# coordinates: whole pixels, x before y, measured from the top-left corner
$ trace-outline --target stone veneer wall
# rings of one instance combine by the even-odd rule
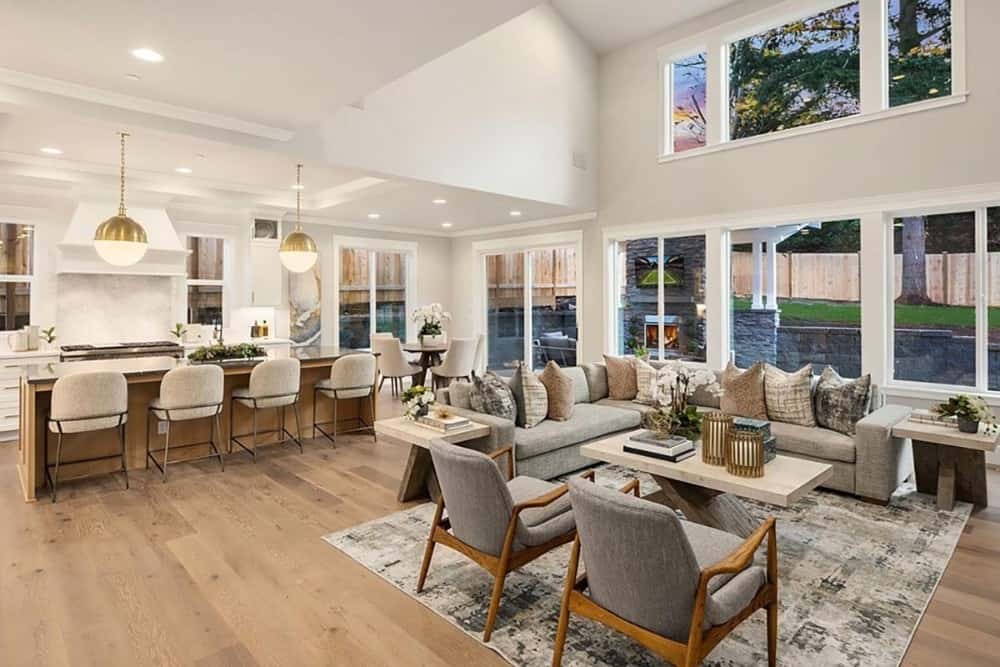
[[[732,322],[733,348],[735,352],[735,363],[738,367],[747,368],[757,361],[764,361],[777,365],[778,354],[777,349],[780,314],[775,310],[742,310],[733,312]]]

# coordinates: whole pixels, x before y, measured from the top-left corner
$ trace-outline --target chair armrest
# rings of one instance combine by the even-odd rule
[[[513,421],[495,416],[477,412],[473,410],[452,406],[451,413],[491,427],[489,435],[477,439],[464,442],[463,446],[471,448],[481,452],[488,453],[506,447],[514,445],[515,437],[515,425]],[[515,466],[516,464],[516,450],[515,452]]]
[[[512,513],[512,521],[516,520],[520,512],[524,510],[544,507],[552,503],[570,491],[568,485],[563,484],[558,487],[542,495],[530,500],[515,504]]]
[[[638,479],[634,478],[625,485],[620,489],[621,493],[626,494],[632,493],[636,497],[640,497],[640,483]]]
[[[507,455],[507,481],[513,480],[514,474],[514,461],[513,446],[506,446],[489,454],[489,457],[495,461],[504,455]]]
[[[912,411],[908,406],[886,405],[871,413],[857,423],[854,440],[855,448],[855,492],[858,496],[879,501],[887,501],[898,486],[912,471],[912,450],[906,438],[896,438],[892,436],[892,428],[907,418]]]

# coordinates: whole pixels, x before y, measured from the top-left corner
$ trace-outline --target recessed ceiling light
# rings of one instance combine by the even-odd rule
[[[176,173],[185,174],[190,174],[194,171],[189,167],[179,167],[175,168]]]
[[[136,58],[145,62],[156,63],[163,62],[164,58],[161,54],[150,48],[142,47],[142,48],[131,49],[131,54]]]
[[[451,222],[442,222],[441,225],[444,228],[450,228],[453,226]]]
[[[290,187],[294,190],[304,190],[305,186],[301,184],[295,184]]]
[[[511,210],[509,214],[510,214],[511,217],[520,217],[522,214],[522,212],[518,210]]]
[[[138,81],[142,78],[139,74],[133,73],[128,73],[124,75],[126,79],[128,79],[134,81]]]
[[[369,213],[367,216],[369,219],[376,220],[380,218],[380,213],[376,213],[372,212],[374,213]]]
[[[442,205],[447,204],[447,200],[442,198],[440,198],[432,200],[432,203],[436,205]]]
[[[61,149],[53,147],[43,147],[39,150],[43,153],[51,155],[60,155],[64,153]]]

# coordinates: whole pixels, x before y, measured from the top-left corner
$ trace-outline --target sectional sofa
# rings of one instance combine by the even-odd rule
[[[594,461],[580,454],[580,446],[616,433],[639,428],[643,414],[650,407],[630,401],[609,399],[606,369],[600,362],[562,369],[572,377],[575,391],[575,403],[572,417],[566,421],[545,420],[531,429],[517,427],[512,421],[473,411],[468,402],[467,391],[438,390],[438,400],[453,406],[455,412],[492,427],[487,443],[479,443],[478,449],[514,445],[517,474],[550,479],[593,465]],[[827,463],[833,467],[833,474],[824,487],[852,494],[874,502],[887,502],[893,492],[913,471],[912,453],[909,441],[891,436],[892,427],[909,415],[909,407],[884,405],[878,387],[872,387],[872,404],[869,414],[857,424],[857,434],[853,437],[820,427],[809,427],[773,421],[771,427],[780,454]],[[690,402],[703,410],[719,409],[719,398],[699,391]]]

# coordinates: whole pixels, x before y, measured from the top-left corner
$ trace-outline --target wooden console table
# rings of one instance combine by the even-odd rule
[[[977,506],[988,505],[985,459],[985,453],[995,451],[997,444],[997,435],[987,435],[981,431],[975,434],[963,433],[956,428],[946,425],[905,420],[892,428],[892,436],[912,439],[917,487],[918,491],[936,495],[938,509],[952,510],[955,500],[967,501]]]

